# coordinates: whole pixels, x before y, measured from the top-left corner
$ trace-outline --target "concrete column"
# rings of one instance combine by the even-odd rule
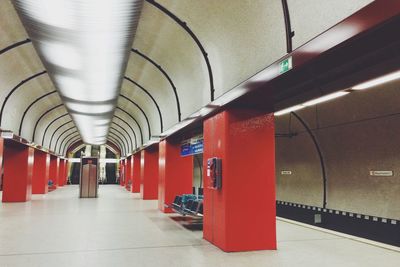
[[[265,114],[256,110],[232,109],[220,113],[204,121],[204,148],[203,175],[205,179],[204,198],[204,238],[225,251],[243,251],[276,249],[275,186],[274,118],[272,114]],[[212,189],[212,183],[207,170],[207,160],[214,157],[220,158],[222,162],[222,189]]]
[[[43,151],[37,150],[35,150],[34,153],[33,177],[32,180],[32,193],[35,194],[44,194],[48,193],[48,181],[49,177],[50,161],[50,154],[47,153]]]
[[[2,202],[25,202],[31,200],[32,190],[32,179],[34,159],[34,148],[9,140],[4,140],[3,154],[4,158],[3,163],[4,167],[3,180],[3,187]]]
[[[173,211],[169,208],[165,208],[165,204],[170,205],[173,201],[176,195],[188,194],[192,194],[193,178],[193,157],[191,156],[182,157],[180,154],[180,143],[176,143],[166,140],[162,140],[159,145],[159,168],[158,205],[159,209],[165,213],[169,213]]]
[[[157,199],[158,195],[158,177],[159,173],[158,168],[158,145],[153,145],[153,146],[145,149],[141,151],[141,186],[140,190],[141,198],[145,200]]]

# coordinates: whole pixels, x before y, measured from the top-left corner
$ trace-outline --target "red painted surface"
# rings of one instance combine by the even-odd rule
[[[64,171],[64,185],[68,185],[68,178],[69,168],[70,164],[68,160],[66,159],[64,163],[65,164]]]
[[[138,193],[140,192],[141,178],[141,153],[139,152],[133,155],[133,173],[132,180],[133,178],[132,185],[132,192],[134,193]]]
[[[32,176],[32,193],[35,194],[44,194],[48,193],[48,181],[49,177],[50,161],[50,154],[47,153],[39,150],[35,150],[34,153],[33,178]]]
[[[3,189],[2,202],[23,202],[31,200],[32,188],[32,179],[34,159],[34,149],[12,141],[4,140],[4,162]]]
[[[218,190],[212,189],[207,186],[204,190],[204,224],[203,228],[204,238],[225,251],[242,251],[276,249],[275,200],[274,120],[273,115],[266,115],[256,111],[239,109],[224,111],[204,121],[204,148],[203,177],[205,177],[205,185],[211,184],[207,175],[207,158],[218,157],[222,159],[222,189]]]
[[[193,157],[191,156],[181,157],[180,152],[180,143],[174,143],[164,140],[159,143],[159,173],[158,196],[158,208],[165,213],[169,213],[173,211],[169,208],[165,208],[165,204],[169,205],[174,201],[175,196],[185,194],[192,194],[193,178]]]
[[[129,191],[131,191],[132,183],[132,156],[129,157],[125,159],[126,165],[126,169],[125,178],[126,176],[125,188]]]
[[[2,187],[3,182],[2,178],[3,180],[2,174],[1,176],[1,172],[3,169],[3,161],[4,145],[4,139],[0,137],[0,187]]]
[[[141,151],[141,185],[140,190],[141,198],[145,200],[157,199],[158,195],[158,174],[159,176],[158,169],[158,148],[152,147]]]
[[[60,159],[59,165],[58,180],[58,186],[64,186],[65,182],[64,174],[65,170],[65,163],[64,165],[65,160],[64,159]]]
[[[51,155],[50,159],[50,163],[49,180],[53,180],[53,184],[49,189],[53,190],[57,188],[58,183],[59,169],[60,160],[58,157]]]
[[[120,185],[123,186],[125,185],[125,160],[121,160],[120,163]]]

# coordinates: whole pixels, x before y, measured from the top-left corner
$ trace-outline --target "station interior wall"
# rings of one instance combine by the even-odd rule
[[[400,173],[400,144],[399,140],[400,132],[400,107],[397,102],[400,97],[399,82],[392,82],[369,90],[354,92],[335,100],[300,110],[296,112],[308,125],[314,134],[321,149],[326,168],[327,178],[327,208],[393,219],[400,219],[400,185],[399,181]],[[302,125],[298,122],[294,116],[286,115],[276,118],[276,134],[298,133],[293,137],[276,137],[276,170],[277,200],[320,207],[323,205],[323,182],[320,162],[314,145],[310,137]],[[370,171],[393,171],[394,175],[390,177],[382,177],[370,176]],[[292,171],[292,175],[281,175],[282,170]]]

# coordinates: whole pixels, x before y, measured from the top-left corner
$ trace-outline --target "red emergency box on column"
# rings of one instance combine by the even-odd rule
[[[31,200],[32,188],[32,179],[34,159],[34,148],[30,147],[25,144],[20,143],[11,139],[0,139],[0,150],[3,150],[3,187],[2,202],[25,202]]]
[[[54,190],[56,189],[58,184],[59,168],[60,160],[57,156],[53,155],[52,154],[50,158],[50,162],[49,181],[49,188],[50,190]]]
[[[158,168],[158,144],[147,148],[141,151],[141,185],[140,192],[142,199],[147,200],[157,199],[158,195],[158,177],[159,173]]]
[[[44,194],[48,193],[48,184],[50,165],[50,154],[47,153],[43,151],[35,149],[34,154],[33,176],[32,181],[32,193],[35,194]]]
[[[171,205],[177,195],[188,194],[192,194],[193,178],[193,157],[191,156],[181,157],[181,147],[180,143],[174,143],[167,140],[164,140],[159,143],[159,169],[158,206],[160,210],[166,213],[172,212],[172,209],[165,205]]]
[[[204,238],[225,251],[242,251],[276,249],[275,186],[274,118],[272,114],[265,114],[258,111],[241,109],[235,109],[222,112],[204,121],[204,161],[203,165],[205,181],[204,196],[204,223],[203,228]]]
[[[132,192],[134,193],[138,193],[140,192],[141,178],[141,154],[139,151],[132,156],[133,158],[133,167],[132,186]]]

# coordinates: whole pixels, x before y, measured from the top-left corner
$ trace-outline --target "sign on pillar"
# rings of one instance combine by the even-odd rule
[[[274,119],[272,114],[265,114],[259,111],[242,109],[231,109],[220,113],[204,121],[204,155],[203,170],[205,179],[204,198],[204,219],[203,232],[205,239],[225,251],[243,251],[276,249],[275,174],[274,127]]]

